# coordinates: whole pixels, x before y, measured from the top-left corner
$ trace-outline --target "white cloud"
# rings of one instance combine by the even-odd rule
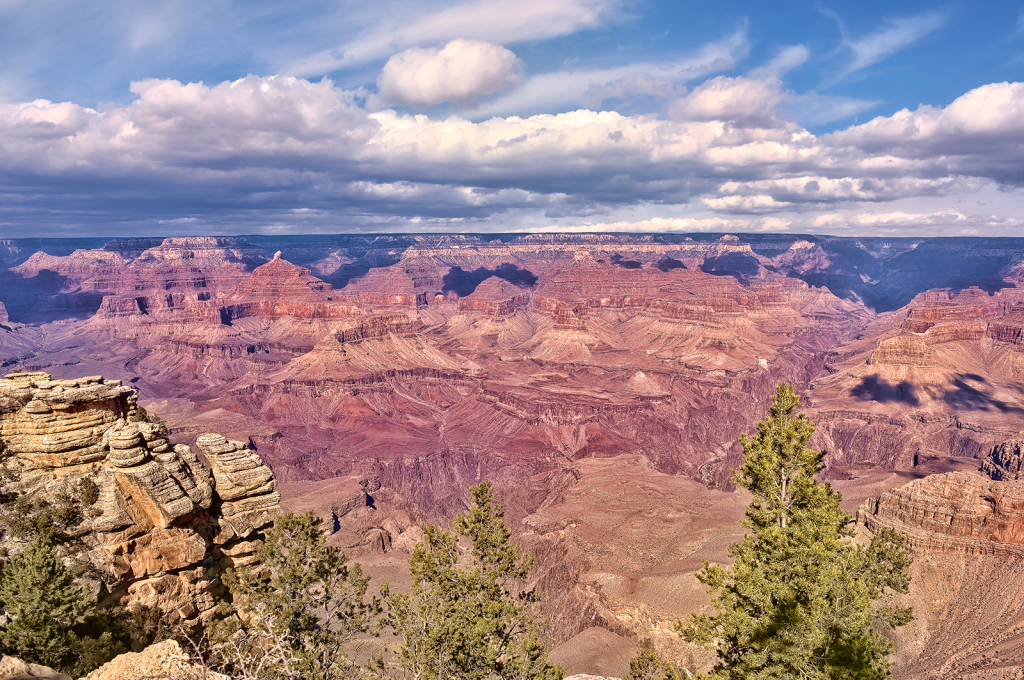
[[[805,45],[795,45],[782,48],[772,60],[765,64],[750,71],[748,76],[755,79],[766,79],[772,77],[779,78],[783,75],[803,65],[809,59],[810,51]]]
[[[968,222],[968,216],[951,209],[932,213],[909,213],[901,211],[891,212],[877,212],[863,213],[849,217],[827,214],[816,217],[814,223],[819,226],[839,225],[840,224],[864,227],[891,229],[897,228],[904,229],[914,227],[930,227]]]
[[[385,57],[408,47],[439,44],[456,38],[475,39],[500,44],[550,38],[601,25],[618,11],[623,0],[476,0],[424,15],[415,15],[414,10],[387,24],[367,31],[353,40],[330,50],[323,51],[287,66],[283,72],[301,76],[322,75]]]
[[[515,231],[550,233],[634,232],[641,233],[680,232],[739,232],[784,231],[792,224],[789,220],[774,218],[736,219],[708,218],[660,218],[656,217],[644,220],[609,222],[588,222],[552,225]]]
[[[745,31],[738,31],[720,41],[706,44],[694,53],[676,61],[655,63],[636,63],[608,69],[573,69],[536,75],[529,78],[517,89],[481,107],[473,116],[477,119],[494,116],[529,115],[545,112],[570,110],[586,104],[595,105],[595,97],[606,98],[626,93],[631,94],[628,89],[643,84],[652,92],[659,91],[671,93],[677,85],[716,72],[735,68],[736,62],[744,57],[749,49],[749,44]]]
[[[384,67],[377,81],[379,95],[384,103],[427,107],[445,102],[456,102],[463,105],[473,104],[481,97],[507,89],[520,81],[519,64],[515,54],[501,46],[477,40],[455,39],[442,48],[412,48],[391,57]]]
[[[884,27],[859,39],[846,41],[846,46],[852,54],[852,60],[840,74],[841,78],[871,66],[905,48],[943,26],[946,20],[942,14],[932,13],[891,21]]]
[[[1024,83],[1004,83],[986,85],[970,91],[943,108],[924,105],[913,111],[903,109],[890,116],[881,116],[861,125],[822,137],[832,146],[845,148],[848,158],[859,157],[858,163],[863,170],[878,173],[912,173],[924,176],[962,175],[984,177],[1013,186],[1019,186],[1023,178],[1021,159],[1024,155]]]
[[[719,186],[716,197],[703,199],[708,207],[725,212],[763,212],[769,209],[804,207],[820,209],[823,204],[847,202],[876,203],[896,200],[907,196],[945,196],[959,192],[974,192],[981,188],[983,182],[962,177],[945,177],[930,179],[910,177],[828,177],[820,175],[806,175],[744,182],[727,181]]]
[[[577,224],[585,216],[597,223],[634,223],[629,211],[676,213],[685,205],[705,214],[678,219],[743,220],[753,228],[774,228],[772,219],[792,222],[793,228],[873,230],[1013,230],[1022,207],[1020,158],[1024,156],[1024,83],[996,83],[972,90],[946,106],[904,110],[840,132],[817,136],[793,122],[770,117],[771,108],[780,96],[779,82],[717,77],[698,86],[679,103],[686,119],[585,110],[475,122],[454,116],[444,120],[386,110],[371,114],[354,94],[331,84],[279,76],[253,77],[213,85],[153,79],[132,84],[136,101],[102,110],[40,100],[0,106],[0,223],[27,224],[46,219],[66,222],[127,213],[167,220],[201,217],[195,228],[209,227],[209,214],[223,214],[237,220],[395,228],[409,223],[486,228]],[[960,206],[961,197],[985,196],[984,202]],[[813,222],[818,216],[835,214],[841,222]],[[704,222],[686,223],[677,229],[701,229]]]
[[[683,120],[708,121],[715,120],[765,126],[771,126],[776,108],[783,98],[780,81],[776,78],[757,80],[748,78],[719,76],[703,83],[685,97],[673,103],[670,109],[672,117]]]

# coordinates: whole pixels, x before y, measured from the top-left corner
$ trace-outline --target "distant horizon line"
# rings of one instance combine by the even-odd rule
[[[981,236],[977,235],[929,236],[846,235],[799,232],[745,232],[741,231],[699,232],[666,231],[640,232],[595,231],[591,232],[569,231],[564,232],[542,231],[535,232],[511,231],[507,232],[348,232],[326,233],[320,232],[285,234],[175,234],[144,236],[60,236],[16,237],[0,236],[0,242],[48,242],[91,241],[107,243],[121,241],[163,241],[169,239],[252,239],[268,241],[295,238],[378,238],[382,237],[401,238],[423,237],[442,238],[490,238],[503,237],[509,240],[527,237],[546,237],[545,240],[563,237],[583,237],[604,236],[627,240],[638,237],[685,237],[695,241],[703,241],[730,236],[755,240],[780,239],[798,237],[810,240],[861,239],[896,241],[986,241],[990,240],[1007,241],[1024,241],[1024,236]]]

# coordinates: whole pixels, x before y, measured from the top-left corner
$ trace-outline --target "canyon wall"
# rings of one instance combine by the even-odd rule
[[[1024,661],[1024,643],[1019,636],[1020,625],[1024,625],[1024,591],[1019,576],[1024,565],[1024,484],[1006,470],[1019,462],[1019,440],[994,446],[984,459],[983,472],[953,472],[928,476],[869,499],[857,511],[857,523],[870,532],[889,527],[906,536],[914,557],[910,594],[896,598],[915,612],[915,622],[897,633],[897,678],[1017,678]]]
[[[124,240],[60,255],[37,252],[5,272],[0,294],[15,319],[53,318],[0,336],[7,366],[72,375],[80,366],[133,381],[144,397],[170,406],[166,416],[182,442],[201,433],[190,416],[204,414],[210,427],[248,438],[285,481],[373,475],[435,517],[444,517],[465,503],[465,484],[483,474],[507,480],[512,496],[526,477],[579,457],[640,453],[659,470],[722,486],[737,458],[736,435],[756,420],[775,384],[786,379],[805,391],[831,464],[876,463],[899,470],[933,456],[981,457],[986,448],[1017,433],[1004,417],[1022,408],[1021,297],[1012,283],[1017,242],[903,240],[663,235],[501,236],[488,241],[474,236],[401,236]],[[947,266],[950,281],[972,281],[987,288],[922,291],[905,281],[906,308],[879,315],[864,305],[872,281],[885,279],[885,264],[904,262],[923,281],[935,278],[915,253],[927,251],[944,262],[969,256],[972,270]],[[513,497],[514,513],[532,511]]]

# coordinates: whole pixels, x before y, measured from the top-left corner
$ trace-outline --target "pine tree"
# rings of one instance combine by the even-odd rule
[[[549,662],[531,616],[531,605],[539,600],[537,591],[525,587],[533,562],[532,555],[522,555],[505,523],[502,506],[493,504],[492,484],[487,481],[469,488],[474,502],[469,512],[455,517],[452,533],[430,525],[424,527],[425,539],[417,545],[410,560],[412,597],[397,593],[388,598],[394,629],[404,640],[402,655],[407,674],[421,680],[502,678],[507,679],[561,680],[563,669]],[[472,543],[466,552],[459,546],[459,536]]]
[[[23,552],[5,565],[0,580],[0,603],[9,619],[7,626],[0,634],[0,642],[8,654],[60,670],[74,670],[82,650],[80,639],[73,629],[85,624],[94,612],[94,607],[73,580],[72,576],[64,566],[45,535],[38,535]]]
[[[682,680],[684,673],[674,662],[664,662],[653,650],[645,649],[639,649],[637,653],[630,661],[630,670],[623,680]]]
[[[867,547],[851,543],[850,516],[840,507],[841,495],[828,484],[818,484],[813,477],[822,469],[825,453],[806,446],[815,428],[803,413],[793,416],[800,400],[790,384],[779,385],[767,418],[759,423],[755,437],[740,436],[744,452],[744,464],[734,473],[733,482],[753,494],[742,525],[748,530],[742,542],[730,546],[728,554],[736,560],[731,569],[706,563],[697,578],[716,593],[714,615],[694,615],[688,626],[679,621],[676,628],[687,640],[717,649],[718,662],[710,677],[718,679],[787,678],[871,680],[890,677],[892,643],[880,632],[882,627],[903,625],[913,618],[910,610],[875,605],[888,592],[908,592],[910,559],[904,549],[904,538],[889,529],[876,533]]]
[[[327,545],[321,520],[311,511],[302,515],[287,514],[278,518],[256,553],[257,561],[255,567],[229,571],[223,578],[234,596],[234,615],[220,625],[220,660],[228,666],[246,666],[241,671],[245,677],[281,677],[323,680],[348,676],[352,668],[345,654],[345,646],[359,634],[371,631],[381,608],[378,598],[365,599],[370,577],[364,576],[358,563],[350,564],[339,548]]]

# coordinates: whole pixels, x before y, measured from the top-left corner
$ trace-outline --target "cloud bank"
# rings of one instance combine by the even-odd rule
[[[250,77],[214,85],[150,79],[133,84],[134,102],[101,110],[43,100],[0,105],[0,227],[6,236],[24,235],[26,225],[49,225],[55,234],[69,225],[90,224],[93,231],[160,222],[179,230],[210,231],[213,223],[237,231],[359,228],[373,230],[560,228],[642,223],[683,230],[746,224],[748,228],[871,233],[1018,233],[1024,138],[1024,83],[995,83],[971,90],[946,106],[905,109],[835,133],[816,136],[778,112],[783,94],[776,79],[712,78],[678,100],[670,116],[632,115],[582,109],[560,114],[493,118],[477,122],[454,116],[444,120],[386,110],[371,113],[358,96],[331,83],[284,76]],[[474,63],[488,62],[473,86],[445,90],[439,79],[411,92],[397,75],[392,91],[423,102],[479,96],[507,78],[507,56],[495,45],[469,42]],[[412,53],[395,71],[437,68],[445,49]],[[992,205],[957,206],[964,195],[993,200]],[[679,216],[662,223],[651,222],[651,212]]]

